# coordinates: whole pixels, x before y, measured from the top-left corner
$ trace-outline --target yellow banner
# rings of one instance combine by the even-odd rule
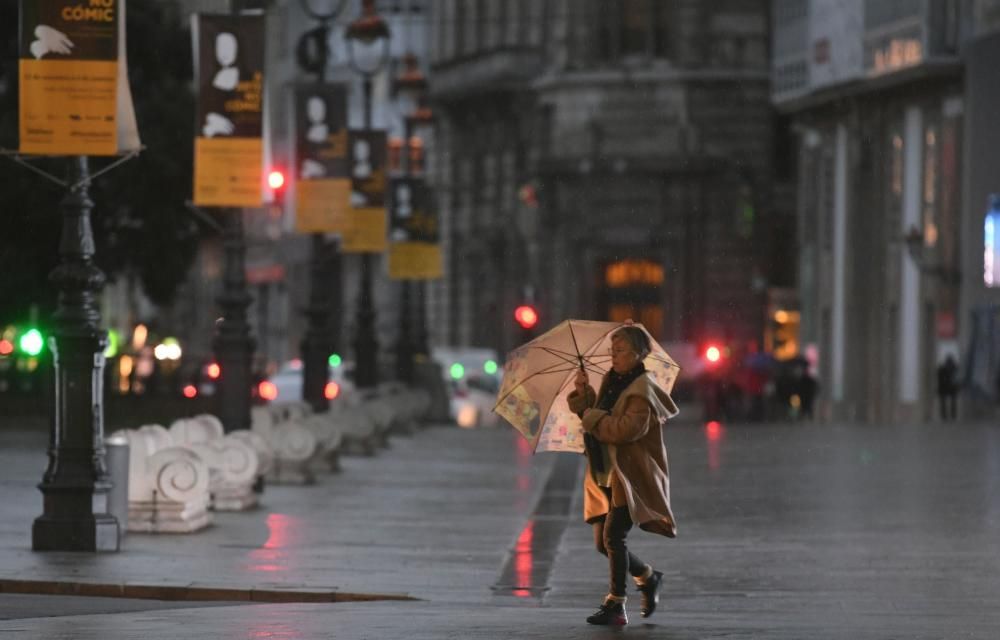
[[[349,223],[342,233],[342,252],[347,253],[380,253],[385,251],[387,247],[387,220],[386,211],[381,208],[352,209],[348,215]]]
[[[388,263],[390,280],[431,280],[443,277],[443,270],[441,248],[439,244],[435,244],[420,242],[397,242],[390,245]]]
[[[117,61],[43,59],[37,60],[21,59],[19,63],[20,75],[20,151],[27,154],[42,155],[117,155],[118,147],[116,114],[118,110],[117,103],[118,67]]]
[[[348,218],[353,212],[350,205],[351,183],[350,178],[300,180],[296,186],[296,202],[295,231],[301,233],[343,233],[348,227]]]
[[[241,207],[259,207],[262,201],[262,138],[207,138],[199,137],[195,139],[194,204],[198,206]]]

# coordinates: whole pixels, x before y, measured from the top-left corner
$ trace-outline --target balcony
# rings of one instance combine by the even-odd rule
[[[512,92],[527,89],[533,79],[542,72],[542,53],[540,49],[525,47],[512,48],[508,47],[478,53],[472,56],[454,59],[434,67],[430,76],[430,94],[437,101],[459,100],[476,95]]]

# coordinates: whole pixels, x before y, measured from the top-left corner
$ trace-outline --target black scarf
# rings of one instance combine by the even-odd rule
[[[597,401],[596,408],[602,410],[610,412],[624,390],[639,377],[644,374],[646,370],[643,363],[639,362],[636,366],[624,374],[620,374],[612,369],[608,372],[602,388],[602,393]],[[605,471],[602,452],[602,444],[591,433],[584,433],[584,440],[585,448],[592,469],[597,473],[601,473]]]

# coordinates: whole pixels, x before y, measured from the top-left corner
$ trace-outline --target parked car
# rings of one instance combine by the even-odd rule
[[[256,395],[262,400],[268,402],[283,403],[300,401],[302,397],[302,392],[304,368],[301,360],[295,359],[285,363],[277,372],[258,384]],[[345,362],[336,367],[329,367],[329,380],[326,390],[326,397],[332,401],[352,395],[355,391],[355,386],[352,380],[353,376],[353,364]]]
[[[450,392],[450,410],[451,416],[459,426],[466,428],[491,427],[500,424],[500,418],[493,411],[502,378],[502,371],[498,363],[497,353],[493,350],[484,348],[446,347],[433,347],[431,356],[440,363],[443,375]]]

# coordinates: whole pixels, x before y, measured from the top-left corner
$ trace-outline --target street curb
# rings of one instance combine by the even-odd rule
[[[283,589],[267,588],[241,588],[172,584],[101,583],[91,582],[0,579],[0,593],[32,595],[62,595],[88,597],[101,597],[162,600],[167,601],[215,601],[269,603],[323,603],[389,601],[419,601],[419,598],[401,594],[375,594],[342,592],[328,589],[292,588]]]

